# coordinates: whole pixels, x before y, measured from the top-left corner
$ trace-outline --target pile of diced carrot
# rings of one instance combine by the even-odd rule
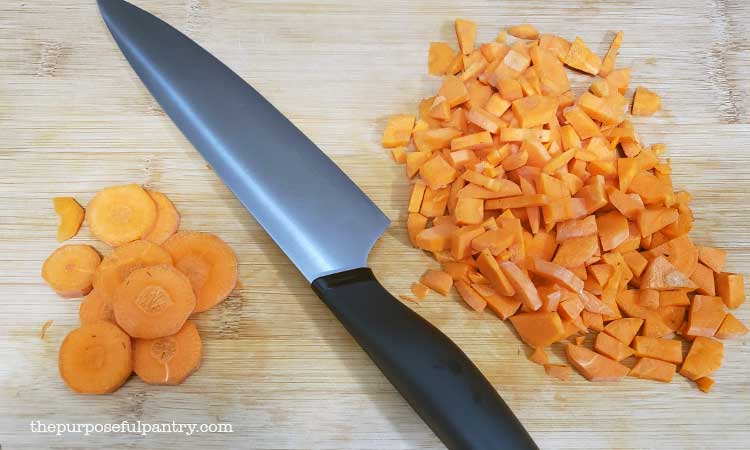
[[[453,285],[469,307],[482,312],[487,306],[502,320],[508,319],[522,340],[534,349],[529,359],[543,365],[548,374],[566,380],[571,370],[567,364],[550,364],[545,348],[563,341],[568,362],[589,381],[617,380],[625,376],[668,382],[677,370],[707,392],[714,381],[709,377],[723,362],[723,340],[741,337],[749,330],[724,308],[735,309],[745,301],[744,277],[723,271],[725,250],[695,245],[688,235],[693,221],[688,192],[673,190],[670,163],[659,160],[664,144],[644,145],[626,115],[629,104],[632,115],[651,115],[660,109],[660,96],[639,86],[630,102],[626,96],[631,69],[615,67],[623,32],[617,33],[604,59],[593,53],[579,37],[572,42],[555,35],[539,33],[532,25],[519,25],[500,32],[495,41],[475,46],[476,24],[459,18],[455,23],[459,52],[446,43],[432,43],[429,50],[428,73],[444,77],[437,95],[420,101],[418,116],[403,114],[390,117],[381,140],[398,164],[404,164],[414,186],[408,203],[407,233],[414,247],[431,252],[443,270],[428,270],[405,299],[419,300],[432,290],[446,296]],[[595,77],[588,91],[576,97],[572,92],[565,66]],[[596,333],[592,351],[583,344],[585,334]],[[692,343],[684,357],[681,338]]]
[[[85,211],[73,197],[54,198],[54,207],[60,218],[58,242],[75,237],[85,217],[92,235],[114,248],[102,258],[94,248],[86,244],[66,244],[54,251],[42,265],[42,278],[63,298],[83,298],[79,311],[81,326],[68,334],[60,347],[59,368],[62,378],[71,389],[78,393],[97,394],[112,392],[120,387],[134,371],[145,383],[174,385],[182,383],[199,367],[202,355],[202,342],[196,326],[188,317],[217,305],[228,297],[237,284],[237,259],[231,248],[218,237],[207,233],[179,231],[180,215],[166,195],[131,184],[103,189],[89,202]]]

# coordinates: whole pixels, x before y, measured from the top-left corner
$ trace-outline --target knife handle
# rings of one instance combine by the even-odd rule
[[[539,450],[530,436],[494,388],[460,348],[434,326],[393,297],[377,280],[369,268],[360,268],[318,278],[311,284],[316,293],[331,310],[396,388],[450,450],[482,450],[493,449],[516,450]]]

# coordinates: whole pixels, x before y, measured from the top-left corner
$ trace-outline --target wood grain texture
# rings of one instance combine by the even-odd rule
[[[0,4],[0,312],[0,443],[3,449],[201,448],[306,449],[434,449],[443,447],[308,288],[304,280],[169,121],[132,72],[105,29],[92,0],[20,0]],[[394,222],[374,248],[369,262],[384,284],[398,295],[435,262],[407,245],[404,227],[408,183],[378,143],[387,114],[414,111],[418,100],[435,92],[440,81],[425,74],[428,41],[454,41],[451,20],[458,16],[479,21],[479,42],[492,39],[500,27],[522,22],[535,23],[542,31],[582,37],[601,56],[616,29],[625,30],[619,63],[633,67],[633,86],[644,85],[662,94],[664,110],[655,117],[634,120],[645,142],[667,142],[677,187],[688,187],[694,196],[696,241],[728,249],[728,268],[750,273],[750,151],[750,4],[739,0],[685,0],[668,7],[667,2],[544,0],[403,2],[397,1],[300,2],[221,0],[140,0],[136,2],[186,32],[247,79],[329,154]],[[137,181],[169,194],[183,215],[183,228],[217,232],[238,252],[242,287],[222,305],[196,318],[206,345],[202,368],[180,387],[149,387],[134,378],[115,394],[96,397],[73,395],[58,378],[56,354],[63,336],[77,325],[78,301],[59,300],[39,279],[40,264],[57,245],[51,196],[72,194],[84,204],[103,186]],[[706,396],[685,380],[664,384],[628,379],[616,384],[589,384],[576,375],[569,383],[556,382],[524,358],[526,351],[508,325],[489,315],[477,316],[452,297],[433,296],[414,308],[448,334],[476,361],[543,449],[747,449],[750,432],[750,339],[729,342],[714,390]],[[29,433],[29,420],[48,422],[232,422],[232,434],[134,436],[123,434],[54,436]],[[38,334],[46,320],[55,320],[42,341]],[[94,242],[85,227],[75,242]],[[750,315],[746,303],[737,314],[746,324]],[[574,78],[579,93],[586,79]]]

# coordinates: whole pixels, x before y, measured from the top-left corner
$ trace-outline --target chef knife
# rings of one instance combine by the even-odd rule
[[[101,15],[125,57],[162,108],[311,284],[316,293],[344,325],[380,369],[450,450],[538,449],[524,428],[477,367],[447,336],[386,292],[365,263],[371,247],[389,225],[388,218],[322,151],[253,88],[211,54],[165,22],[122,0],[98,0]]]

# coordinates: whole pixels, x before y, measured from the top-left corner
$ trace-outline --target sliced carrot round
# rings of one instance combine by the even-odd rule
[[[58,242],[62,242],[75,236],[80,228],[84,218],[84,210],[73,197],[55,197],[53,200],[54,209],[60,219],[60,223],[57,232],[57,238]]]
[[[113,300],[114,313],[117,324],[132,337],[150,339],[167,336],[177,333],[193,310],[196,303],[195,296],[189,280],[184,274],[168,264],[141,268],[134,271],[117,287]]]
[[[99,321],[84,325],[68,334],[61,345],[59,353],[59,371],[66,384],[77,393],[98,394],[113,392],[125,382],[132,372],[132,354],[130,337],[114,323],[106,321]]]
[[[99,290],[94,289],[84,297],[79,308],[79,319],[82,324],[87,324],[102,320],[114,322],[114,314],[111,300],[103,295]]]
[[[100,256],[93,247],[83,244],[68,244],[57,249],[46,259],[42,267],[42,277],[59,295],[65,298],[81,297],[91,291],[93,275],[101,260]]]
[[[176,334],[155,339],[134,339],[134,354],[133,358],[134,370],[141,380],[149,384],[165,385],[175,385],[180,384],[200,366],[202,351],[202,342],[197,328],[194,323],[187,321]]]
[[[172,259],[168,252],[154,243],[142,240],[138,240],[123,245],[114,249],[110,254],[105,256],[94,274],[93,284],[95,289],[111,301],[116,289],[127,277],[130,273],[139,268],[158,265],[172,265]]]
[[[237,259],[231,248],[218,237],[213,234],[183,231],[175,234],[164,243],[164,248],[171,254],[176,268],[185,274],[189,278],[195,292],[197,300],[195,312],[202,312],[212,307],[227,298],[236,285],[237,281]]]
[[[141,238],[153,227],[157,216],[157,206],[144,189],[135,184],[109,187],[97,193],[87,206],[86,211],[86,219],[92,234],[99,239],[111,246],[118,246]]]
[[[179,227],[180,221],[180,216],[177,210],[171,201],[163,193],[151,190],[146,190],[148,194],[154,202],[157,208],[157,216],[153,226],[143,239],[159,244],[163,244],[166,240],[176,232]]]

